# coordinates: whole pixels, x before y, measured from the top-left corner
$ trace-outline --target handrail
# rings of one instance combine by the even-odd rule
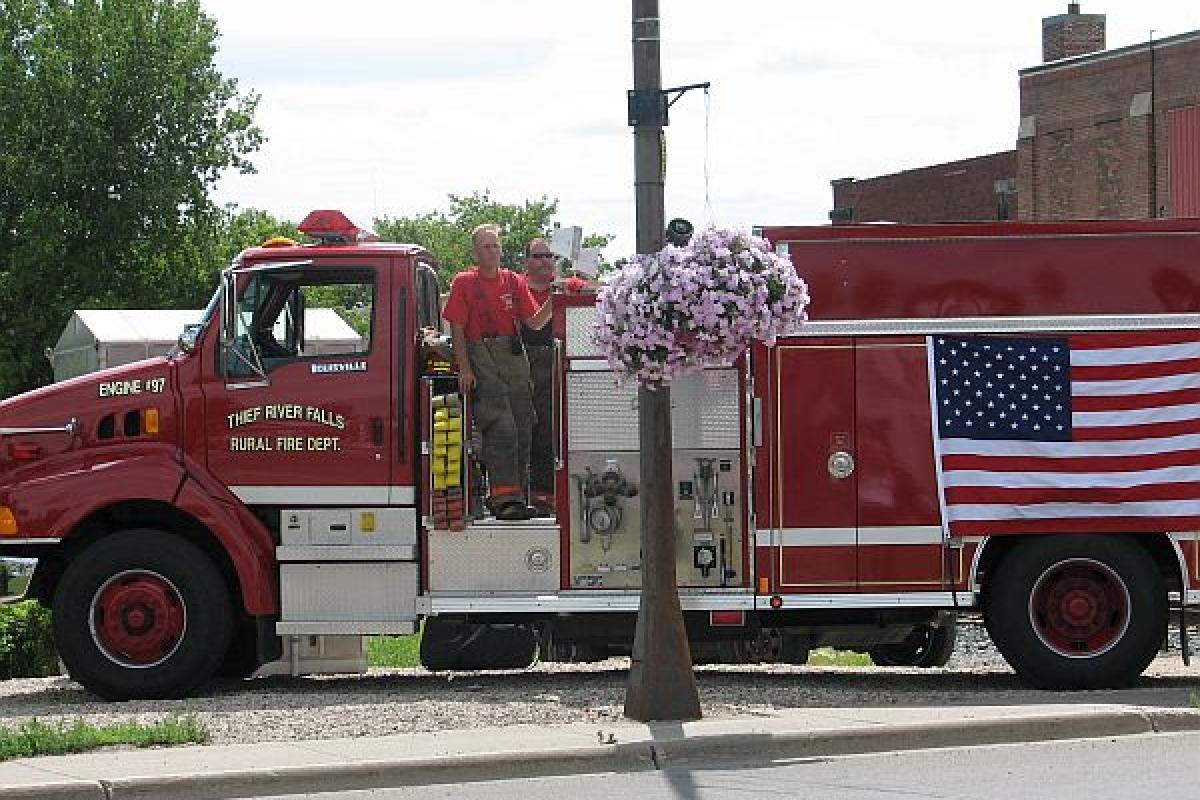
[[[61,427],[0,427],[0,436],[11,436],[41,434],[63,433],[73,436],[77,435],[81,429],[77,419],[73,418]]]

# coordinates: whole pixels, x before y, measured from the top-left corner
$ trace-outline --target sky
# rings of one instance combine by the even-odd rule
[[[268,140],[253,159],[258,174],[224,176],[215,199],[297,220],[314,208],[338,208],[360,221],[446,209],[447,195],[489,190],[496,201],[517,203],[546,196],[559,200],[556,222],[616,236],[606,254],[614,258],[634,251],[633,135],[627,124],[626,91],[632,87],[631,1],[621,0],[201,0],[221,31],[217,66],[241,88],[262,95],[256,119]],[[1041,18],[1067,12],[1067,0],[862,0],[830,3],[799,0],[660,0],[663,86],[711,82],[710,93],[688,92],[671,107],[667,141],[666,214],[704,225],[824,224],[832,202],[831,179],[865,178],[1014,148],[1018,121],[1018,69],[1041,64]],[[1107,14],[1107,46],[1117,48],[1200,29],[1200,7],[1189,0],[1083,0],[1082,12]]]

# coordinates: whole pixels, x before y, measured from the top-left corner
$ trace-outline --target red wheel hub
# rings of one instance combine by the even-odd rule
[[[1029,610],[1034,629],[1045,644],[1061,655],[1074,658],[1095,657],[1107,651],[1122,638],[1128,626],[1130,603],[1128,591],[1121,577],[1107,565],[1090,559],[1071,559],[1052,566],[1039,577],[1031,594]]]
[[[91,619],[95,641],[108,658],[121,665],[133,667],[150,667],[162,662],[174,652],[182,639],[186,624],[186,611],[177,589],[168,579],[156,573],[140,571],[120,573],[102,586],[93,599]]]

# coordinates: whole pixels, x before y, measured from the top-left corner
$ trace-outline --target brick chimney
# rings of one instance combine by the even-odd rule
[[[1071,1],[1068,5],[1068,12],[1064,14],[1043,18],[1042,25],[1043,60],[1047,62],[1100,51],[1106,49],[1106,16],[1102,14],[1084,14],[1080,12],[1080,3]]]

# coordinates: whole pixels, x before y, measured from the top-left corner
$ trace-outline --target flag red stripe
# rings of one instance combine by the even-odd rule
[[[1120,456],[1087,456],[1063,458],[1043,458],[1023,456],[950,455],[943,456],[943,470],[980,470],[1002,472],[1055,472],[1072,474],[1094,472],[1123,472],[1174,466],[1200,466],[1200,450],[1183,450],[1153,454]]]
[[[1170,483],[1116,488],[1091,487],[1087,488],[1012,488],[991,486],[977,487],[946,487],[947,505],[968,504],[992,504],[1021,505],[1054,502],[1077,503],[1111,503],[1145,501],[1190,500],[1200,496],[1200,483]]]
[[[1200,403],[1200,389],[1185,389],[1152,394],[1113,396],[1077,396],[1072,399],[1072,411],[1099,411],[1136,410],[1146,408],[1155,408],[1192,403]]]
[[[1072,434],[1075,441],[1116,441],[1155,438],[1196,433],[1200,433],[1200,420],[1188,420],[1140,425],[1101,427],[1076,427]]]
[[[1071,365],[1071,378],[1076,381],[1129,380],[1129,379],[1162,377],[1200,372],[1200,358],[1170,361],[1096,366]]]
[[[1071,348],[1075,350],[1108,349],[1115,349],[1172,344],[1191,344],[1197,341],[1196,331],[1189,329],[1179,329],[1177,330],[1136,331],[1113,333],[1099,333],[1077,334],[1068,337]]]
[[[950,531],[952,536],[980,536],[1029,533],[1034,534],[1061,533],[1131,533],[1200,530],[1200,517],[1112,517],[1108,518],[1072,518],[1005,520],[959,521],[950,523]]]

